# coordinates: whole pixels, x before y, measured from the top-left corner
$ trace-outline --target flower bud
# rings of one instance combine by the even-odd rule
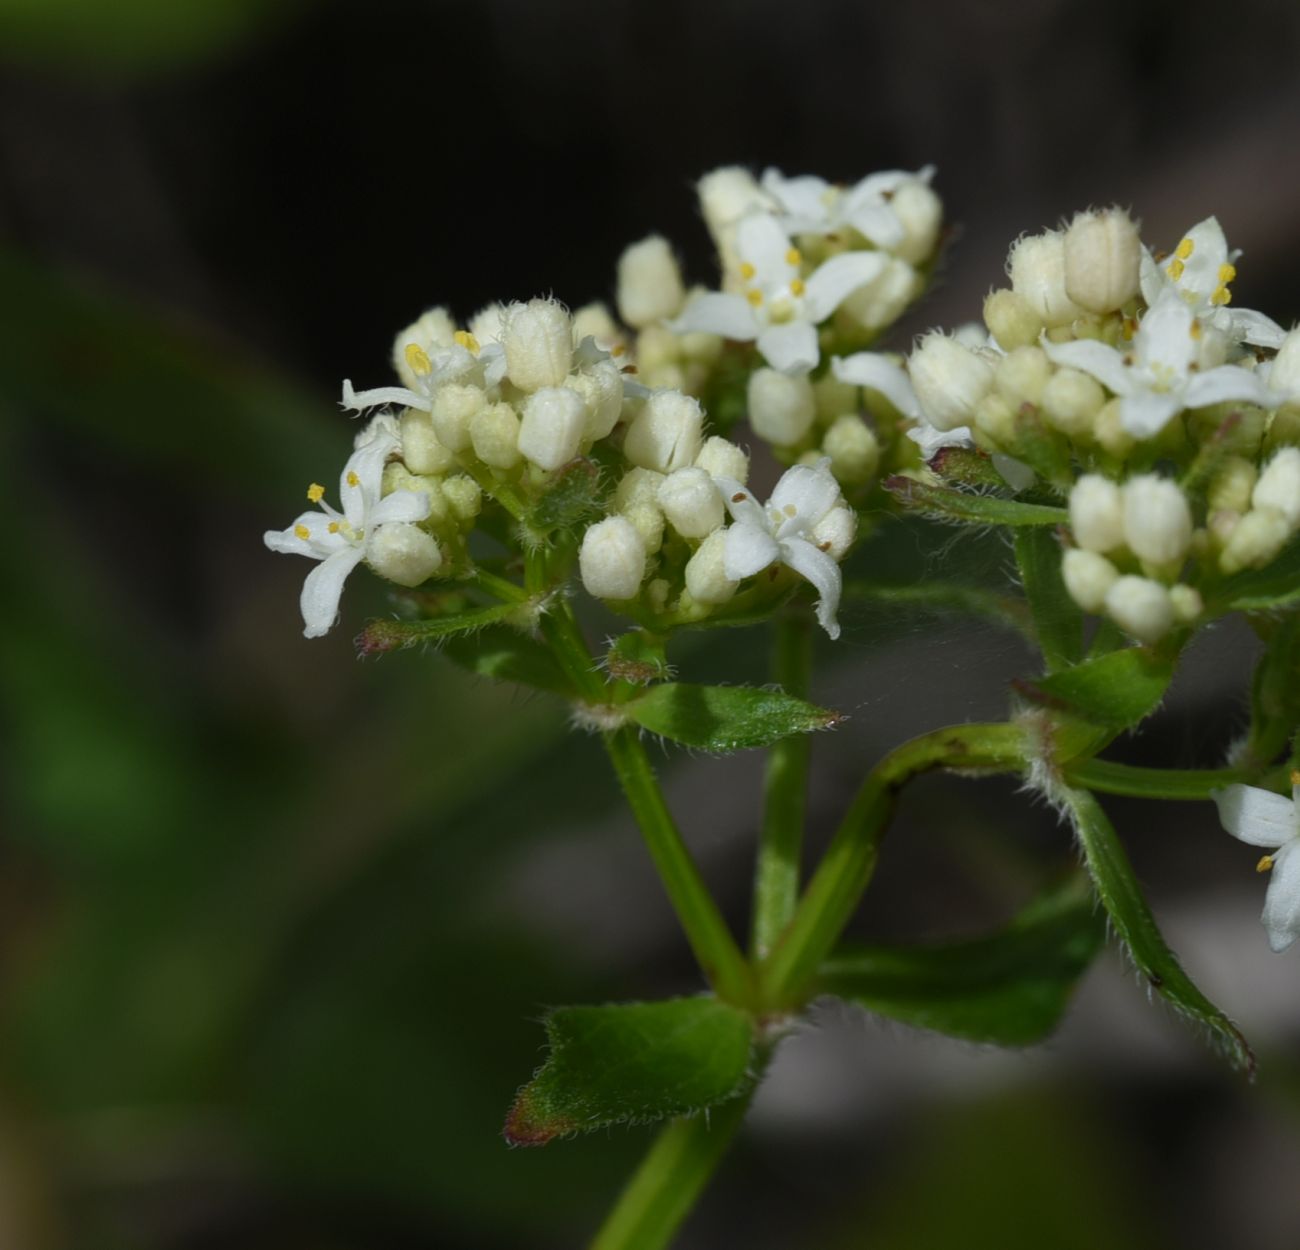
[[[661,549],[665,530],[665,518],[663,512],[656,503],[641,501],[631,504],[620,513],[634,526],[640,536],[648,554],[655,554]]]
[[[1146,578],[1127,575],[1118,578],[1109,589],[1105,601],[1106,612],[1127,633],[1142,642],[1154,643],[1166,634],[1174,625],[1174,611],[1168,591],[1162,584]]]
[[[816,414],[819,419],[829,421],[845,413],[856,412],[858,408],[858,387],[855,383],[840,381],[833,373],[829,373],[812,383]]]
[[[1210,513],[1223,512],[1245,513],[1250,508],[1252,495],[1258,478],[1258,472],[1252,462],[1240,456],[1229,456],[1222,461],[1207,486],[1207,506]]]
[[[1191,543],[1192,517],[1186,496],[1174,481],[1154,475],[1142,475],[1129,480],[1123,487],[1124,533],[1128,547],[1141,559],[1158,565],[1181,560],[1186,554]]]
[[[678,365],[682,356],[683,337],[661,325],[651,325],[641,330],[636,339],[635,357],[638,368],[642,373],[668,365]]]
[[[940,332],[932,332],[923,337],[909,358],[908,369],[917,398],[930,423],[939,431],[948,431],[969,423],[976,405],[993,387],[994,367],[985,357]]]
[[[714,605],[724,603],[734,595],[739,583],[727,577],[725,570],[725,530],[718,529],[708,536],[686,564],[684,577],[687,591],[693,600],[701,604]]]
[[[456,326],[447,310],[441,306],[426,310],[418,320],[400,332],[395,338],[392,351],[392,363],[404,387],[413,390],[418,390],[420,377],[412,368],[406,353],[407,346],[414,344],[428,357],[445,350],[453,344]]]
[[[768,198],[750,172],[739,165],[715,169],[700,179],[697,186],[701,209],[706,225],[720,250],[725,252],[730,245],[730,231],[737,221],[754,208],[767,206]]]
[[[909,178],[901,181],[894,190],[889,206],[904,230],[904,238],[892,251],[901,259],[912,264],[919,264],[929,259],[934,253],[943,219],[942,201],[926,181],[920,178]]]
[[[459,474],[448,478],[442,483],[442,491],[452,513],[459,522],[472,522],[480,513],[482,505],[482,489],[474,479],[464,474]]]
[[[578,394],[563,387],[545,387],[532,394],[525,403],[518,438],[518,451],[535,466],[548,471],[557,469],[574,458],[578,453],[587,418],[586,405]]]
[[[1052,375],[1052,365],[1044,351],[1039,346],[1023,346],[1012,349],[998,362],[995,372],[995,385],[998,392],[1015,408],[1026,402],[1037,405],[1045,387]]]
[[[608,436],[616,426],[622,413],[624,392],[622,372],[612,360],[602,360],[571,376],[564,383],[565,387],[574,391],[584,400],[586,415],[583,437],[589,444]]]
[[[858,519],[855,511],[845,505],[836,505],[813,527],[812,538],[813,543],[837,561],[843,560],[856,535]]]
[[[704,443],[695,460],[695,465],[715,477],[727,477],[746,484],[750,459],[743,449],[721,436],[711,436]]]
[[[999,289],[991,292],[986,298],[983,309],[983,317],[990,334],[1004,350],[1010,351],[1017,347],[1036,344],[1044,327],[1043,320],[1024,297],[1010,289]]]
[[[624,454],[632,464],[665,473],[692,464],[700,449],[703,420],[703,413],[697,400],[680,392],[660,391],[650,396],[629,428],[624,443]]]
[[[923,280],[913,267],[904,260],[891,256],[875,279],[859,287],[843,300],[840,306],[842,313],[866,331],[880,330],[894,323],[925,288]]]
[[[1180,583],[1170,588],[1168,594],[1177,621],[1184,624],[1190,624],[1202,614],[1204,607],[1202,596],[1194,587]]]
[[[1023,297],[1048,328],[1067,325],[1081,315],[1081,310],[1067,295],[1065,283],[1065,248],[1062,233],[1055,231],[1048,231],[1038,235],[1023,237],[1012,246],[1008,261],[1008,271],[1014,291]]]
[[[666,479],[664,474],[640,467],[627,470],[614,491],[614,506],[617,511],[624,512],[634,505],[648,503],[657,506],[658,490]]]
[[[722,496],[711,476],[704,470],[694,466],[677,469],[662,482],[657,495],[657,500],[667,519],[681,536],[688,538],[703,538],[723,524],[725,509]]]
[[[1116,398],[1106,402],[1098,412],[1094,421],[1093,436],[1104,450],[1116,459],[1125,459],[1135,446],[1135,439],[1123,426],[1121,415],[1121,401]]]
[[[1041,394],[1041,409],[1048,423],[1068,436],[1077,439],[1085,438],[1092,433],[1095,419],[1105,402],[1105,394],[1099,383],[1090,375],[1071,368],[1060,368],[1049,379]]]
[[[634,328],[640,328],[674,316],[680,311],[685,298],[685,291],[679,266],[667,241],[661,236],[653,235],[628,247],[619,258],[617,270],[617,307],[622,320]]]
[[[400,434],[403,460],[411,471],[418,474],[439,474],[447,471],[454,463],[454,456],[437,437],[430,414],[416,409],[407,409],[400,418]]]
[[[1073,600],[1086,612],[1096,613],[1102,610],[1108,593],[1120,574],[1107,558],[1095,552],[1072,547],[1064,553],[1062,564],[1062,575],[1067,590]]]
[[[1269,381],[1270,387],[1293,396],[1293,402],[1300,397],[1300,328],[1290,330],[1284,339],[1272,363]]]
[[[1254,508],[1273,508],[1284,516],[1291,531],[1300,528],[1300,449],[1288,446],[1278,450],[1261,473],[1252,493],[1251,501]]]
[[[802,440],[812,425],[815,415],[815,403],[812,386],[806,376],[790,376],[765,366],[756,370],[750,377],[747,390],[748,421],[756,434],[777,446],[790,446]]]
[[[822,454],[830,456],[832,474],[843,483],[856,484],[868,480],[878,467],[880,452],[879,442],[873,430],[857,415],[849,413],[836,419],[825,432],[821,447]]]
[[[562,385],[572,366],[572,322],[566,309],[555,300],[533,299],[526,304],[513,303],[503,312],[500,339],[505,355],[507,376],[514,385],[527,392]]]
[[[471,444],[469,428],[471,420],[486,404],[486,397],[483,391],[474,386],[449,383],[438,388],[433,398],[430,415],[433,428],[439,440],[453,453],[464,452]]]
[[[595,301],[573,311],[573,339],[578,343],[590,336],[602,350],[608,350],[623,343],[625,336],[621,328],[614,320],[608,308],[603,302]]]
[[[390,581],[406,587],[414,587],[425,581],[441,567],[443,560],[441,549],[434,538],[416,525],[405,522],[390,522],[377,526],[367,545],[366,559],[375,572]]]
[[[1137,228],[1128,213],[1118,208],[1077,214],[1065,234],[1064,243],[1065,290],[1069,299],[1082,308],[1094,313],[1103,314],[1117,310],[1138,294],[1142,250]]]
[[[1266,565],[1278,555],[1290,536],[1291,528],[1284,514],[1276,509],[1269,507],[1254,509],[1241,518],[1231,530],[1219,558],[1220,567],[1224,573],[1231,574],[1246,568],[1257,568]]]
[[[412,474],[402,462],[392,462],[385,465],[381,481],[381,498],[401,490],[427,496],[429,511],[426,521],[436,527],[451,520],[451,513],[442,489],[441,480],[436,477]]]
[[[487,465],[502,470],[512,468],[520,459],[519,447],[520,419],[508,403],[501,402],[489,406],[474,415],[470,422],[470,435],[475,455]]]
[[[481,347],[495,342],[500,343],[505,312],[505,305],[494,301],[478,311],[470,320],[468,328]]]
[[[1088,551],[1105,552],[1120,546],[1124,541],[1124,511],[1119,486],[1100,475],[1088,474],[1081,477],[1072,489],[1069,500],[1069,511],[1071,531],[1078,546]]]
[[[990,392],[976,406],[974,414],[974,426],[994,444],[1000,447],[1011,447],[1016,440],[1017,412],[998,392]]]
[[[584,535],[579,554],[579,567],[581,579],[587,592],[598,599],[627,600],[636,597],[645,573],[646,549],[640,534],[624,516],[611,516],[590,526]]]

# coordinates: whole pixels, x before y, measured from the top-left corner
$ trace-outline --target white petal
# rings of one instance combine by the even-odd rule
[[[727,508],[734,520],[742,525],[767,529],[766,513],[745,485],[735,479],[724,476],[715,476],[714,481],[722,495]]]
[[[1192,326],[1195,318],[1192,310],[1175,290],[1170,289],[1163,293],[1142,319],[1135,337],[1133,347],[1139,364],[1155,362],[1172,370],[1179,375],[1185,375],[1196,353],[1196,342],[1192,335]]]
[[[761,286],[772,284],[784,285],[794,274],[796,268],[786,259],[792,245],[788,236],[772,215],[760,212],[748,214],[737,225],[736,250],[741,260],[754,266],[756,283]]]
[[[1224,829],[1238,839],[1251,845],[1272,848],[1279,847],[1297,836],[1297,816],[1295,802],[1273,792],[1242,784],[1234,784],[1212,793]]]
[[[993,452],[991,458],[994,468],[1013,491],[1018,492],[1026,490],[1033,485],[1036,475],[1032,468],[1019,460],[1000,452]]]
[[[816,176],[808,175],[786,178],[773,168],[769,168],[762,174],[761,185],[778,203],[785,214],[806,219],[817,224],[812,228],[822,230],[827,228],[828,216],[826,194],[831,188],[826,181]]]
[[[707,292],[694,298],[670,326],[673,332],[679,334],[702,332],[717,334],[736,341],[751,341],[757,337],[759,328],[751,306],[745,298],[739,295],[719,292]]]
[[[830,316],[843,300],[859,288],[875,280],[885,268],[888,259],[879,252],[860,251],[838,254],[827,261],[811,274],[806,283],[805,305],[810,321],[819,322]]]
[[[350,381],[344,379],[342,405],[346,409],[358,411],[386,404],[394,404],[429,411],[431,407],[430,401],[405,388],[397,387],[387,387],[375,388],[362,392],[355,392]]]
[[[1230,336],[1235,340],[1242,340],[1253,345],[1263,346],[1275,350],[1280,347],[1286,336],[1286,331],[1277,323],[1265,315],[1253,310],[1241,308],[1226,310],[1231,327]]]
[[[426,519],[431,511],[430,495],[424,491],[397,490],[381,499],[370,511],[367,517],[367,532],[382,524],[393,522],[403,522],[414,523]]]
[[[1148,249],[1143,247],[1140,265],[1140,287],[1143,299],[1149,308],[1155,304],[1164,290],[1171,284],[1167,274]]]
[[[1183,406],[1180,396],[1173,393],[1142,390],[1123,396],[1120,402],[1120,423],[1123,429],[1136,438],[1143,439],[1155,436]]]
[[[788,507],[793,507],[799,520],[809,528],[818,524],[840,500],[840,485],[829,469],[830,457],[822,457],[816,465],[797,465],[787,470],[777,484],[768,502],[768,508],[786,516]]]
[[[1268,931],[1271,949],[1279,953],[1291,945],[1300,934],[1300,841],[1292,840],[1275,855],[1261,920]]]
[[[338,608],[343,586],[348,576],[362,558],[363,553],[361,547],[349,545],[331,555],[308,574],[300,596],[300,606],[305,626],[304,636],[310,638],[322,636],[331,628],[338,615]]]
[[[920,408],[908,375],[894,359],[882,353],[861,352],[845,358],[834,357],[831,363],[832,374],[841,381],[879,392],[902,414],[913,419],[920,419]]]
[[[1192,252],[1184,261],[1181,275],[1176,281],[1181,288],[1197,296],[1199,301],[1207,300],[1219,284],[1219,270],[1229,259],[1226,239],[1217,218],[1211,216],[1189,229],[1183,238],[1193,244]]]
[[[809,322],[793,321],[783,324],[766,327],[757,337],[757,346],[760,352],[773,368],[787,374],[805,374],[817,365],[820,357],[820,352],[816,330]]]
[[[1238,400],[1265,405],[1269,404],[1272,398],[1264,384],[1251,372],[1233,365],[1224,365],[1192,376],[1183,393],[1183,404],[1188,408],[1198,408],[1230,400]]]
[[[267,531],[264,535],[264,543],[270,549],[278,553],[297,554],[305,555],[318,560],[323,560],[346,543],[346,539],[336,533],[331,533],[328,528],[332,518],[322,512],[306,512],[298,516],[292,525],[282,531]],[[303,539],[298,532],[301,528],[308,532],[308,539]]]
[[[905,233],[897,215],[886,205],[877,203],[858,206],[846,210],[845,216],[850,225],[871,242],[883,249],[892,249],[903,241]]]
[[[906,430],[905,435],[919,447],[923,458],[928,462],[940,449],[949,446],[970,448],[975,446],[972,430],[967,426],[962,426],[946,431],[942,431],[922,420],[919,424]]]
[[[1049,359],[1056,363],[1088,373],[1117,395],[1126,395],[1134,389],[1134,381],[1121,353],[1097,340],[1080,340],[1056,345],[1045,338],[1040,342]]]
[[[817,619],[832,639],[837,639],[841,631],[836,619],[842,586],[840,567],[830,555],[820,550],[812,543],[800,538],[790,538],[781,544],[782,561],[810,582],[818,590]]]
[[[781,551],[775,540],[765,528],[737,522],[725,531],[724,571],[728,579],[737,580],[750,576],[766,568],[780,557]]]
[[[340,478],[340,497],[344,516],[353,527],[358,530],[365,527],[369,511],[378,502],[384,466],[388,457],[398,446],[396,439],[381,434],[368,440],[355,450],[344,466]]]

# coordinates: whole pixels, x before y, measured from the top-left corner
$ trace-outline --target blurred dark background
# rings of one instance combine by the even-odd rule
[[[691,182],[715,164],[744,163],[841,178],[931,162],[958,234],[939,286],[896,336],[974,317],[1012,239],[1093,202],[1130,204],[1157,245],[1213,211],[1244,255],[1235,298],[1290,325],[1299,313],[1300,14],[1291,3],[809,3],[421,3],[417,0],[0,0],[0,476],[8,502],[0,638],[5,747],[0,764],[0,1246],[14,1250],[380,1250],[581,1245],[649,1138],[643,1129],[512,1153],[497,1135],[505,1107],[539,1060],[544,1005],[694,991],[700,984],[594,742],[569,735],[559,706],[471,680],[430,654],[357,664],[348,639],[383,593],[357,577],[333,635],[305,643],[295,612],[301,565],[264,551],[261,531],[287,523],[308,481],[332,481],[350,437],[336,404],[340,379],[381,384],[393,333],[433,302],[467,315],[488,300],[552,292],[573,305],[609,295],[618,251],[652,229],[673,238],[696,281],[713,277]],[[1262,1054],[1254,1087],[1232,1076],[1110,956],[1091,973],[1059,1038],[1026,1054],[992,1053],[828,1009],[784,1049],[733,1156],[681,1239],[682,1247],[1249,1247],[1288,1250],[1300,1243],[1300,956],[1267,951],[1252,853],[1220,833],[1208,805],[1109,804],[1173,942],[1202,986],[1242,1023]],[[898,740],[946,721],[998,716],[1027,657],[1012,635],[956,621],[905,622],[858,610],[825,661],[815,694],[854,718],[818,744],[813,809],[821,838],[864,768]],[[905,800],[859,929],[894,939],[954,936],[997,924],[1073,853],[1065,832],[1009,785],[928,780]],[[1232,626],[1203,638],[1173,696],[1125,757],[1168,766],[1215,765],[1241,724],[1254,643]],[[714,761],[667,753],[662,759],[687,835],[741,925],[756,815],[757,756]],[[764,638],[696,641],[683,669],[709,680],[764,680]],[[928,569],[951,536],[909,532],[859,558]],[[1000,579],[1007,559],[997,542],[961,540],[946,557],[973,578]]]

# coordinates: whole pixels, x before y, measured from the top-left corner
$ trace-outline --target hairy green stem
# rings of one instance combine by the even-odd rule
[[[1016,724],[964,724],[941,729],[911,740],[888,754],[865,779],[798,905],[791,924],[760,969],[760,996],[765,1007],[781,1010],[799,1005],[821,962],[831,952],[869,882],[875,866],[880,841],[900,788],[918,773],[941,767],[998,772],[1020,772],[1026,764],[1026,749],[1023,732]]]
[[[751,946],[755,958],[764,958],[791,919],[798,899],[811,737],[801,733],[782,739],[769,749],[764,786],[764,808],[755,875]],[[789,610],[776,618],[772,677],[790,695],[807,698],[812,664],[812,626],[806,615]]]
[[[1247,779],[1243,773],[1234,769],[1196,770],[1158,769],[1135,766],[1095,759],[1068,765],[1065,778],[1069,784],[1083,789],[1150,799],[1195,800],[1208,799],[1212,791]]]
[[[662,1129],[592,1243],[589,1250],[663,1250],[694,1205],[720,1161],[744,1117],[753,1091],[705,1114],[674,1120]]]

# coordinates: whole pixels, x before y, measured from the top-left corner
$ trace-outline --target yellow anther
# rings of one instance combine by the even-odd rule
[[[320,503],[323,498],[325,491],[324,486],[314,483],[309,486],[307,493],[308,500],[313,503]]]
[[[1175,255],[1178,259],[1185,260],[1191,257],[1194,250],[1194,241],[1189,238],[1184,238],[1175,250]]]
[[[310,531],[306,525],[299,523],[294,526],[294,535],[299,539],[305,541],[310,538]]]
[[[361,484],[358,476],[355,472],[350,470],[347,475],[346,480],[347,486],[355,488]]]
[[[1212,305],[1223,306],[1230,303],[1232,297],[1231,292],[1227,286],[1218,286],[1209,299]]]
[[[480,352],[480,345],[477,339],[471,332],[464,330],[458,330],[453,335],[454,341],[460,346],[471,352],[476,355]]]
[[[336,534],[340,532],[340,524],[336,521],[331,521],[327,527],[329,534]]]
[[[746,294],[747,301],[754,307],[759,307],[763,301],[763,295],[761,291],[757,289],[750,289]]]
[[[1236,267],[1230,263],[1224,263],[1219,267],[1218,274],[1218,283],[1225,285],[1233,281],[1237,275]]]
[[[1176,258],[1167,266],[1167,273],[1174,281],[1178,281],[1182,277],[1185,267],[1181,259]]]
[[[1203,327],[1199,321],[1193,320],[1189,328],[1189,334],[1193,340],[1200,340],[1203,333]]]
[[[748,281],[752,280],[756,273],[755,266],[749,262],[743,262],[740,266],[740,275],[744,281]]]
[[[1138,323],[1136,319],[1132,317],[1126,317],[1123,321],[1121,327],[1121,333],[1123,338],[1127,340],[1133,339],[1138,327]]]
[[[806,291],[806,286],[803,280],[796,278],[790,284],[790,290],[793,295],[797,297],[802,297]]]
[[[1264,855],[1258,862],[1256,866],[1256,871],[1262,873],[1270,871],[1274,865],[1274,857],[1271,855]]]
[[[799,266],[803,260],[800,252],[797,248],[791,247],[787,252],[785,256],[786,263],[791,266]]]
[[[795,517],[797,514],[797,507],[792,503],[787,503],[782,510],[785,516],[791,518]]]
[[[622,357],[626,352],[626,347],[622,344],[616,344],[611,348],[610,353],[611,357],[616,359]]]
[[[432,372],[432,364],[426,352],[417,343],[408,343],[404,349],[404,354],[407,364],[417,376],[424,376]]]

